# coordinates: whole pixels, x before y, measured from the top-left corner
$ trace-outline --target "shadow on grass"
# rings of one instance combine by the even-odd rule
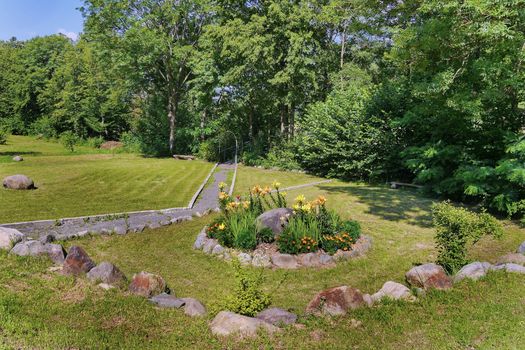
[[[402,221],[414,225],[427,228],[432,226],[432,220],[430,212],[432,199],[417,191],[405,189],[399,189],[395,190],[384,187],[374,186],[319,186],[320,189],[332,194],[342,193],[357,197],[359,202],[369,206],[365,213],[380,217],[385,220],[393,221],[397,222]]]
[[[35,156],[43,154],[40,152],[35,152],[31,151],[27,152],[18,152],[11,151],[7,152],[0,152],[0,156],[9,156],[24,155],[28,155]]]

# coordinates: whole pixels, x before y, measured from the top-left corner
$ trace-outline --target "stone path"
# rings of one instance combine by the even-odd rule
[[[218,195],[218,184],[226,181],[228,174],[236,166],[226,163],[224,164],[219,164],[213,176],[213,182],[206,186],[199,196],[196,204],[190,209],[173,209],[153,211],[146,211],[123,214],[116,214],[89,216],[76,218],[57,220],[48,220],[2,225],[4,227],[14,228],[25,234],[29,238],[39,239],[48,235],[52,235],[57,239],[65,239],[75,237],[80,237],[89,234],[108,234],[114,232],[118,234],[125,234],[129,232],[140,232],[146,228],[157,228],[179,222],[189,220],[195,215],[199,216],[207,211],[216,209],[218,205],[217,199]]]

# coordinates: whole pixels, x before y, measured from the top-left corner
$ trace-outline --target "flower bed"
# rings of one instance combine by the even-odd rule
[[[196,249],[228,259],[235,255],[243,263],[251,263],[255,266],[293,268],[304,266],[315,266],[330,265],[334,263],[334,258],[348,258],[362,255],[370,246],[370,239],[361,235],[360,223],[350,220],[343,220],[336,212],[326,208],[326,198],[320,196],[310,202],[302,195],[295,198],[292,208],[287,208],[286,193],[280,191],[280,184],[275,181],[271,187],[255,186],[247,195],[234,198],[223,191],[225,184],[221,183],[219,197],[221,215],[202,231],[194,245]]]

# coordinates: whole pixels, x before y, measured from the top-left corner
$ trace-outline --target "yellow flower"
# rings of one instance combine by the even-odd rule
[[[287,192],[283,192],[280,194],[284,197],[287,196]]]
[[[221,191],[225,188],[227,184],[224,182],[220,182],[218,185],[219,190]]]
[[[300,195],[296,197],[295,200],[296,203],[301,203],[301,204],[305,202],[306,200],[305,196],[304,195]]]
[[[265,194],[267,194],[271,192],[271,188],[268,186],[266,186],[263,191],[262,193]]]
[[[248,209],[250,204],[250,202],[248,201],[244,201],[242,204],[244,209]]]
[[[301,210],[301,205],[297,204],[295,204],[294,206],[293,204],[293,208],[296,212],[297,211]]]
[[[279,189],[279,188],[281,185],[281,183],[280,183],[275,180],[274,180],[272,184],[272,187],[276,188],[274,189]]]
[[[305,211],[306,212],[310,212],[312,208],[311,204],[309,203],[306,204],[302,206],[301,205],[301,210]]]
[[[227,199],[229,197],[227,193],[222,191],[219,194],[219,199],[222,200]]]
[[[318,195],[317,201],[319,204],[320,205],[324,205],[326,202],[326,197],[325,197],[321,195],[319,197]]]
[[[226,206],[226,210],[232,210],[238,208],[240,204],[237,202],[229,202]]]
[[[258,185],[257,185],[253,187],[251,191],[253,195],[254,194],[260,194],[262,192],[262,188]]]
[[[219,231],[220,229],[221,231],[225,229],[225,227],[226,227],[224,223],[221,223],[218,227]]]

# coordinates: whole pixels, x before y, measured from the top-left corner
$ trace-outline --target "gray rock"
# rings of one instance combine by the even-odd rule
[[[488,271],[494,267],[490,263],[486,262],[474,262],[464,266],[458,271],[454,277],[454,282],[458,282],[466,278],[469,278],[473,280],[477,280],[482,277],[486,275]]]
[[[220,311],[210,324],[211,331],[214,335],[221,336],[227,336],[236,335],[242,338],[251,337],[255,337],[258,331],[262,329],[271,334],[278,331],[278,328],[262,320],[237,314],[227,311]]]
[[[185,301],[181,298],[177,298],[173,295],[167,294],[168,293],[163,293],[158,295],[157,295],[149,299],[149,301],[155,304],[159,307],[164,308],[180,308],[185,305]]]
[[[45,234],[39,238],[39,241],[45,244],[47,243],[51,243],[55,241],[56,239],[55,235],[51,234]]]
[[[207,238],[203,246],[203,252],[210,255],[216,245],[218,245],[218,241],[215,239],[213,239]]]
[[[371,296],[372,300],[376,302],[386,297],[396,300],[402,299],[405,300],[410,300],[414,298],[410,290],[405,286],[399,283],[391,281],[386,281],[380,290]]]
[[[518,253],[509,253],[499,258],[496,264],[498,265],[508,263],[516,264],[521,265],[525,265],[525,255]]]
[[[263,267],[267,268],[272,266],[271,260],[270,257],[262,252],[255,252],[252,259],[251,264],[256,267]]]
[[[324,253],[322,254],[320,254],[319,259],[320,264],[323,265],[330,265],[334,263],[335,262],[333,257],[328,254]]]
[[[72,246],[69,250],[63,266],[63,273],[69,275],[79,275],[83,273],[86,273],[96,266],[96,265],[83,248],[76,246]]]
[[[115,226],[113,230],[116,234],[121,235],[125,235],[127,232],[127,230],[125,226],[123,226],[117,225],[119,226]]]
[[[172,224],[170,220],[162,220],[158,223],[162,226],[168,226]]]
[[[39,241],[33,240],[28,240],[30,241],[21,242],[15,245],[9,253],[20,256],[38,256],[47,255],[53,262],[57,264],[61,264],[64,262],[65,256],[62,246],[55,244],[45,244]]]
[[[224,247],[223,247],[219,244],[218,244],[213,248],[212,253],[214,255],[219,255],[223,254],[225,250]]]
[[[161,224],[158,222],[152,222],[147,225],[147,227],[150,229],[157,229],[161,227]]]
[[[97,285],[99,286],[97,287],[99,287],[105,290],[110,290],[115,288],[115,286],[105,283],[101,283]]]
[[[406,273],[405,277],[410,285],[426,289],[432,288],[439,289],[448,289],[452,287],[452,282],[451,278],[447,275],[442,267],[438,265],[432,263],[428,263],[414,267]]]
[[[525,267],[517,264],[509,263],[504,264],[495,266],[494,266],[493,270],[502,270],[513,273],[518,273],[525,274]]]
[[[138,274],[134,275],[131,283],[129,286],[129,291],[134,294],[146,297],[150,298],[149,297],[163,293],[167,291],[167,286],[165,280],[161,276],[143,271]]]
[[[288,269],[297,269],[299,266],[296,259],[293,255],[276,253],[271,256],[272,264],[279,268]]]
[[[299,262],[302,266],[309,267],[317,267],[321,265],[319,255],[318,255],[314,253],[307,253],[305,254],[301,254],[298,258]]]
[[[12,160],[16,162],[20,162],[24,160],[22,156],[17,155],[13,157]]]
[[[517,253],[524,254],[525,254],[525,240],[524,243],[523,241],[519,247],[518,246]]]
[[[369,294],[363,294],[363,299],[366,304],[366,305],[370,307],[373,306],[374,300],[373,300],[371,295]]]
[[[182,298],[185,304],[184,306],[184,310],[185,314],[191,317],[197,317],[204,316],[206,313],[206,308],[197,299],[191,298]]]
[[[13,175],[5,178],[4,177],[3,183],[3,187],[8,189],[21,190],[26,190],[33,189],[35,188],[33,180],[32,180],[28,177],[24,175]]]
[[[146,227],[146,225],[142,224],[136,224],[130,227],[130,231],[135,233],[139,233],[143,232]]]
[[[87,278],[93,282],[100,282],[108,284],[117,284],[125,281],[125,276],[116,266],[111,263],[107,262],[102,262],[90,270],[87,274]]]
[[[293,215],[293,210],[289,208],[277,208],[265,212],[259,216],[256,220],[258,224],[262,227],[270,228],[276,236],[280,235],[287,224],[290,216]]]
[[[353,251],[345,251],[340,249],[336,251],[337,252],[333,255],[333,259],[338,260],[347,260],[355,256],[355,252],[354,254]]]
[[[242,265],[246,265],[250,264],[252,260],[252,256],[250,254],[246,253],[242,252],[244,253],[239,253],[237,257],[239,261]]]
[[[199,250],[203,248],[206,238],[207,238],[206,233],[201,231],[201,232],[197,237],[194,243],[193,248]]]
[[[23,240],[24,236],[21,232],[15,229],[3,227],[0,227],[0,249],[10,250],[14,245],[15,245]]]
[[[294,314],[282,309],[278,308],[270,308],[265,310],[264,310],[257,314],[256,318],[277,326],[281,324],[287,325],[296,323],[297,319],[297,315]]]

